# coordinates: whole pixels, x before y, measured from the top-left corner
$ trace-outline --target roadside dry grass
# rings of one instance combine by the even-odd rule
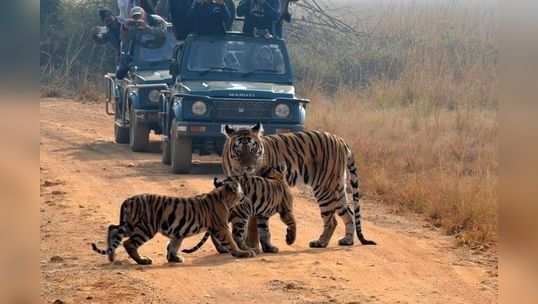
[[[343,50],[336,43],[331,50],[335,55],[315,57],[315,53],[306,50],[304,61],[314,65],[309,72],[320,71],[315,81],[303,82],[299,91],[313,100],[307,117],[307,127],[326,130],[342,136],[353,148],[360,164],[364,191],[383,202],[424,214],[435,225],[456,236],[461,243],[479,245],[493,244],[497,237],[497,198],[498,162],[497,145],[498,137],[496,89],[498,85],[497,72],[498,49],[495,41],[497,9],[491,0],[465,2],[451,1],[385,1],[350,4],[342,14],[351,23],[368,30],[369,34],[357,48]],[[328,65],[347,67],[340,72],[342,80],[334,91],[327,91],[327,78],[322,67]],[[353,79],[353,75],[346,76],[345,72],[364,71],[378,58],[389,64],[374,64],[376,74],[369,73],[366,84],[346,83],[345,79]],[[332,38],[328,35],[320,41]],[[395,65],[398,73],[394,78]]]
[[[384,109],[374,104],[376,96],[365,96],[360,93],[341,89],[332,99],[313,89],[309,89],[312,104],[308,114],[307,127],[329,131],[344,137],[354,150],[359,163],[363,190],[383,203],[388,203],[426,215],[438,227],[442,227],[447,233],[457,235],[460,242],[470,244],[486,244],[496,239],[496,206],[497,192],[496,187],[498,176],[496,111],[472,108],[452,110],[440,109],[428,112],[414,106],[396,107]]]

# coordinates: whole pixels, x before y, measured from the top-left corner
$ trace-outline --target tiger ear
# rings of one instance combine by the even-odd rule
[[[214,177],[213,182],[215,188],[218,188],[222,186],[223,184],[223,182],[217,180],[219,179],[216,177]]]
[[[260,121],[256,125],[251,128],[251,132],[255,133],[258,137],[259,136],[263,135],[263,126]]]
[[[224,134],[228,137],[230,137],[235,133],[235,129],[227,125],[225,125],[224,132],[225,130]]]

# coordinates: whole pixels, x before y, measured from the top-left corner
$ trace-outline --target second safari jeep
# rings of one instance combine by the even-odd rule
[[[157,134],[161,134],[161,127],[159,123],[160,100],[161,90],[167,89],[172,83],[172,77],[169,69],[174,48],[177,42],[170,28],[167,33],[165,42],[160,48],[147,48],[140,44],[135,44],[131,52],[132,62],[127,77],[121,80],[115,78],[114,74],[104,75],[107,82],[107,96],[106,109],[107,113],[114,116],[115,142],[123,144],[129,143],[132,150],[138,152],[147,150],[149,142],[149,134],[152,130]]]

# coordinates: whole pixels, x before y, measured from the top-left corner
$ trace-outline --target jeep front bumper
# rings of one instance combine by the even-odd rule
[[[193,152],[197,153],[201,155],[216,154],[221,155],[223,149],[224,143],[226,139],[222,131],[224,127],[227,123],[189,122],[178,122],[175,126],[178,137],[190,137],[192,141]],[[277,124],[268,123],[263,124],[264,134],[268,135],[272,134],[281,133],[300,131],[304,129],[304,125],[294,124]],[[234,122],[227,125],[248,127],[256,125],[254,123],[238,123]],[[168,138],[163,139],[168,141]]]
[[[220,138],[224,137],[222,130],[226,124],[233,127],[248,127],[253,126],[257,123],[225,123],[203,122],[177,122],[175,126],[178,136],[184,136],[196,138],[211,137],[216,137]],[[294,124],[279,124],[267,123],[263,124],[264,134],[268,135],[273,134],[291,132],[301,131],[304,129],[304,125]]]

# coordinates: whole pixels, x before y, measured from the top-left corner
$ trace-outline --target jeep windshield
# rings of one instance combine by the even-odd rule
[[[186,61],[186,68],[191,78],[215,80],[257,81],[278,82],[288,82],[291,77],[289,71],[287,53],[282,41],[261,39],[246,38],[229,39],[234,37],[225,37],[228,39],[212,39],[210,38],[195,40],[191,43],[189,52]]]
[[[140,69],[168,69],[173,55],[173,51],[176,44],[176,41],[172,33],[168,33],[165,43],[159,48],[143,47],[144,43],[140,43],[136,48],[135,55],[135,61],[137,65]]]

